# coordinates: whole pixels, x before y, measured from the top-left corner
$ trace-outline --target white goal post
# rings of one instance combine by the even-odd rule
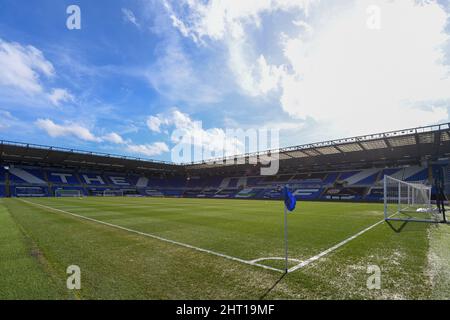
[[[384,178],[384,210],[385,220],[426,222],[442,222],[443,218],[439,211],[432,207],[431,200],[431,186],[418,182],[407,182],[385,175]]]
[[[82,197],[82,195],[81,190],[71,189],[55,189],[55,197]]]
[[[124,195],[124,194],[123,190],[104,190],[103,192],[103,196],[106,197],[117,197],[115,196],[123,197]]]

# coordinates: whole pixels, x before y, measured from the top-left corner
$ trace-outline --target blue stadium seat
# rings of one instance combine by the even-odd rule
[[[9,175],[9,180],[11,184],[27,184],[46,185],[46,180],[44,174],[42,170],[38,168],[27,168],[15,167],[11,167],[8,171]]]
[[[328,184],[333,184],[336,180],[338,178],[339,174],[338,172],[332,172],[330,173],[329,173],[323,181],[323,184],[327,185]]]
[[[52,184],[65,185],[79,185],[80,183],[76,173],[72,171],[65,171],[53,169],[49,169],[48,171],[47,169],[47,175],[48,181],[52,183]]]

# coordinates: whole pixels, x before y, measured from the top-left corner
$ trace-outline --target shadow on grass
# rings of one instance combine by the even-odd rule
[[[399,223],[394,223],[390,221],[386,221],[390,228],[397,233],[399,233],[405,228],[408,223],[408,221],[405,221],[400,224],[398,227]]]
[[[281,281],[287,274],[288,273],[283,273],[283,274],[269,289],[258,299],[263,300],[267,297],[267,296]]]

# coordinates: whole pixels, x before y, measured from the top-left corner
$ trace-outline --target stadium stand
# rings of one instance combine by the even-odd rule
[[[56,185],[80,185],[81,183],[79,179],[74,171],[66,171],[54,169],[48,169],[46,170],[45,170],[48,182],[53,184]]]
[[[273,176],[260,176],[259,171],[261,165],[250,164],[246,161],[237,162],[233,165],[223,165],[223,159],[189,164],[174,164],[113,155],[18,143],[1,140],[0,196],[7,197],[53,196],[61,190],[78,192],[82,195],[103,196],[105,192],[120,194],[126,196],[261,199],[280,199],[280,187],[288,184],[298,200],[345,201],[381,201],[383,196],[383,176],[388,175],[404,181],[426,183],[432,181],[432,168],[437,161],[446,167],[446,191],[450,194],[448,159],[450,152],[450,124],[411,129],[281,149],[273,152],[280,152],[280,172]],[[421,139],[422,135],[429,135],[431,131],[435,140]],[[337,152],[329,152],[331,147]]]

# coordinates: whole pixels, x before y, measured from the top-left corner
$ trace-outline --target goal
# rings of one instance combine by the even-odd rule
[[[385,175],[384,178],[384,213],[386,221],[392,220],[403,221],[430,222],[442,222],[443,218],[439,211],[432,207],[431,202],[431,186],[418,182],[407,182]]]
[[[103,192],[103,196],[106,197],[107,197],[124,196],[123,190],[104,190]]]
[[[56,189],[55,192],[55,197],[82,197],[82,194],[80,190],[71,189],[73,190],[65,189]]]

